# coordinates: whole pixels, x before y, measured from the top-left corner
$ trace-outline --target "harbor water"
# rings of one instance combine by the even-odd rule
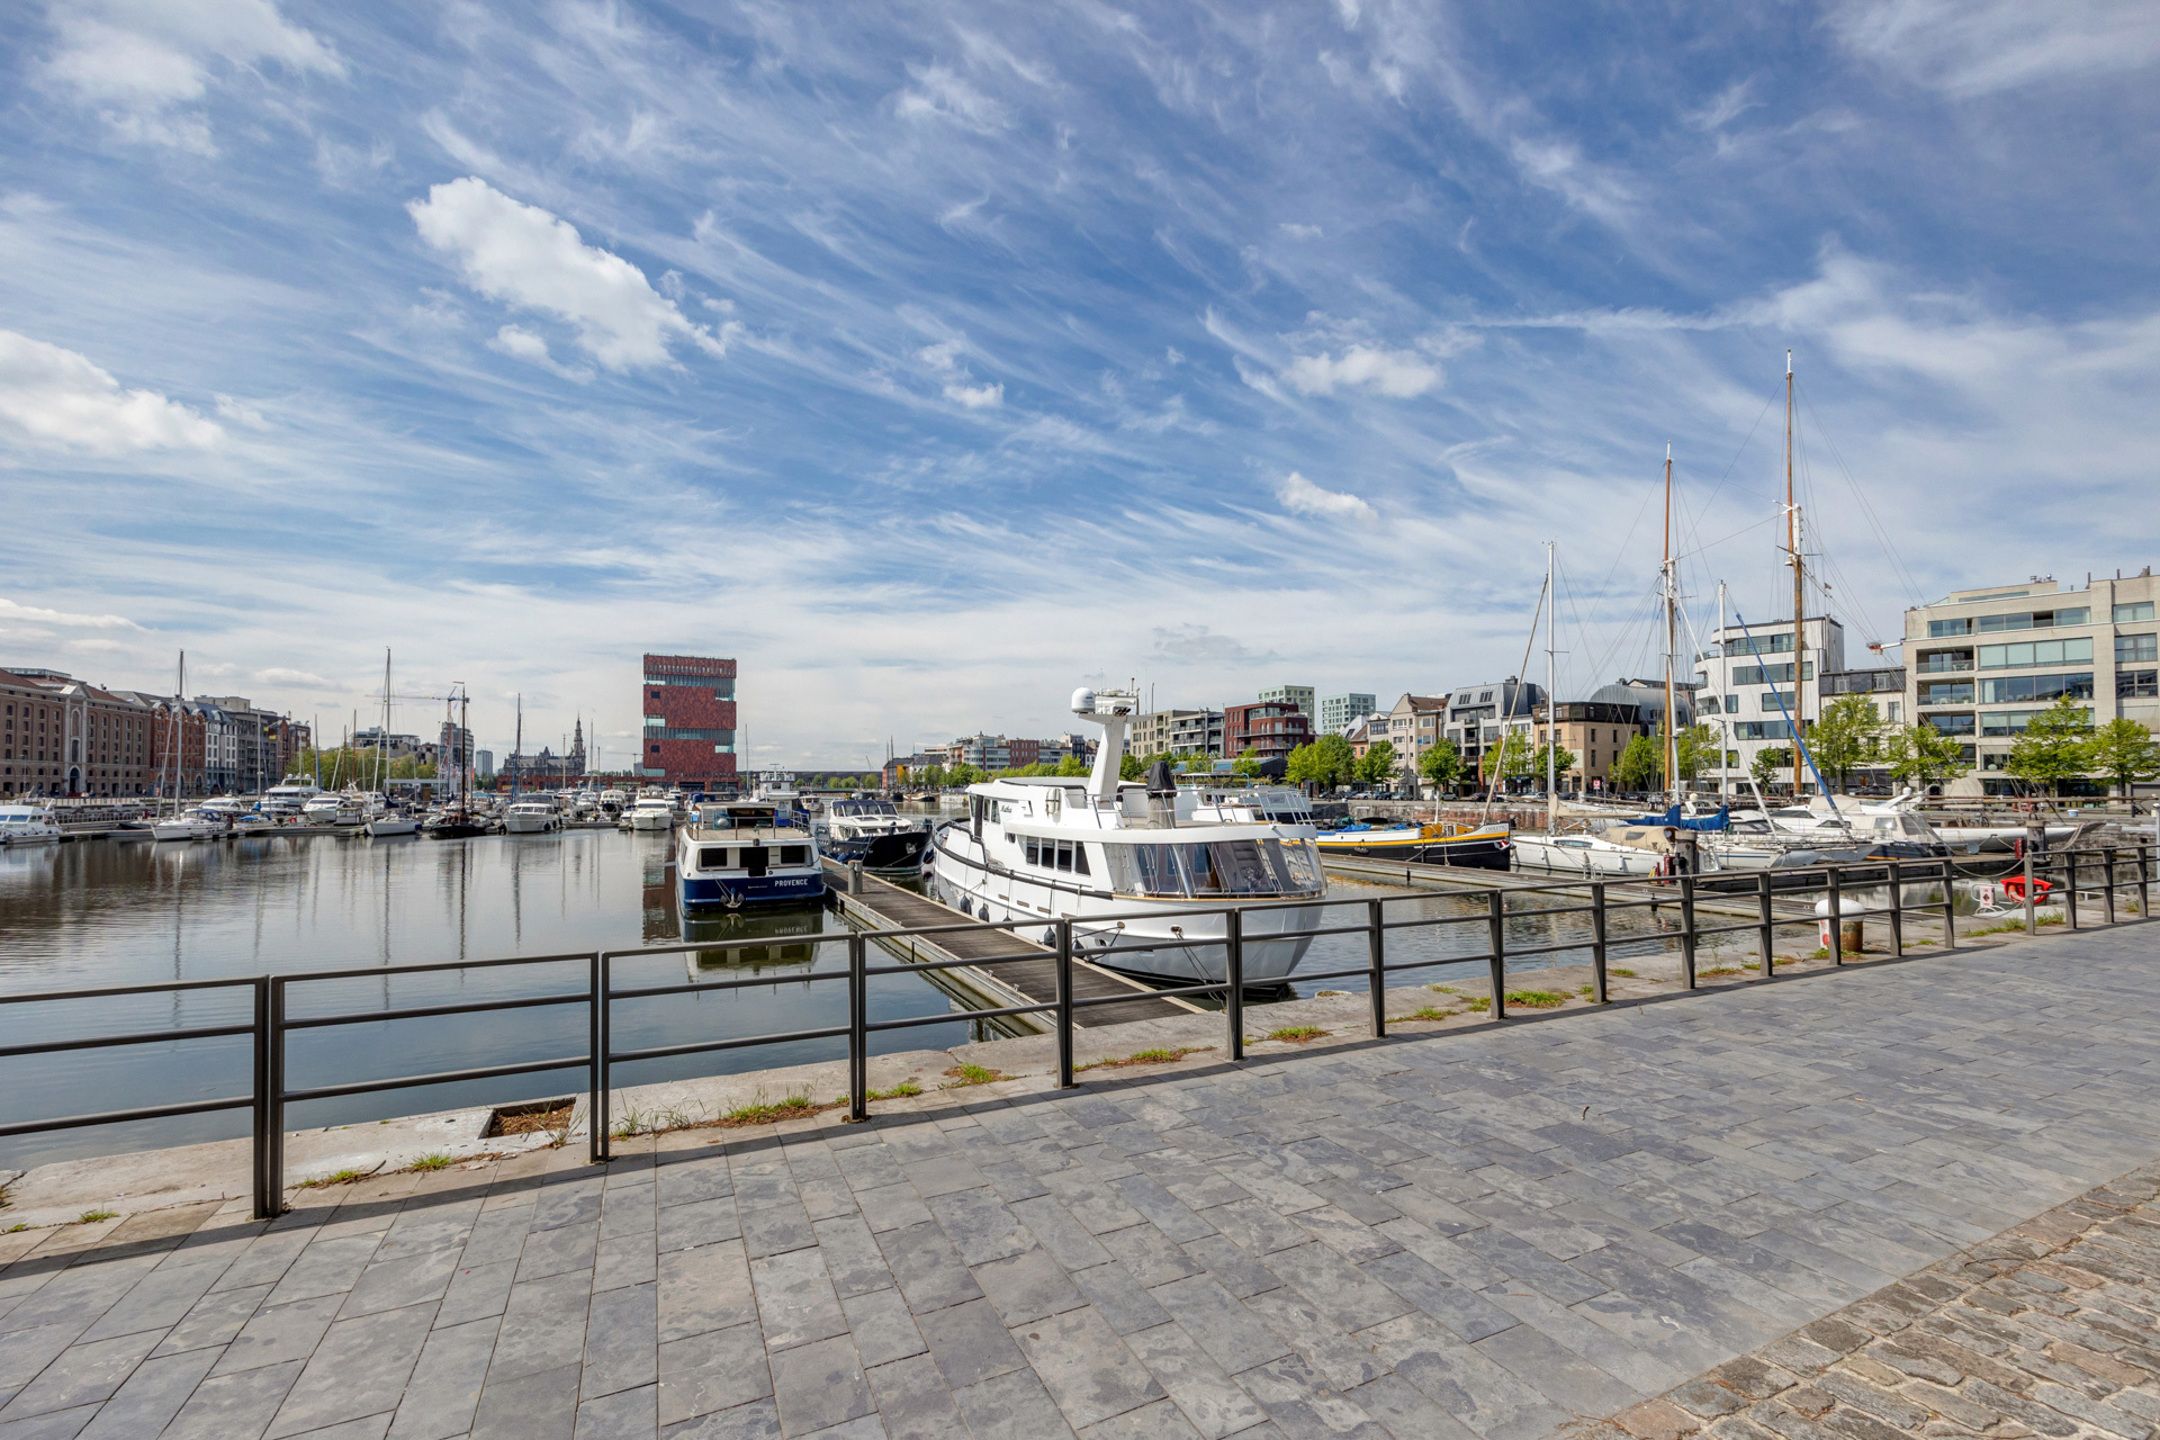
[[[291,1019],[584,991],[585,960],[398,975],[397,966],[741,939],[757,944],[618,960],[614,987],[757,977],[768,984],[615,1002],[612,1039],[619,1050],[845,1024],[845,925],[824,909],[696,921],[687,934],[674,902],[667,835],[592,829],[457,841],[292,835],[178,844],[118,840],[0,849],[0,996],[76,988],[361,969],[382,973],[291,986]],[[584,1003],[298,1030],[287,1037],[291,1089],[582,1055],[588,1043]],[[248,1094],[251,1042],[239,1036],[0,1059],[0,1122]],[[252,991],[240,988],[0,1007],[0,1046],[95,1034],[248,1024]],[[1336,880],[1324,926],[1362,923],[1368,898],[1388,897],[1388,919],[1461,916],[1463,923],[1389,933],[1389,965],[1447,961],[1390,983],[1462,980],[1484,975],[1486,900]],[[294,1128],[583,1092],[582,1067],[294,1104],[286,1120]],[[246,1134],[248,1113],[237,1110],[0,1140],[0,1171],[63,1158]],[[842,1058],[844,1040],[835,1036],[615,1066],[618,1086]],[[875,977],[866,1000],[871,1020],[930,1016],[968,1008],[918,974]],[[871,1036],[873,1052],[946,1047],[991,1034],[958,1014],[951,1020]],[[1511,949],[1586,940],[1582,916],[1534,916],[1506,922]],[[1363,965],[1362,935],[1320,937],[1299,968],[1307,974]],[[1613,957],[1659,946],[1648,911],[1615,913]],[[1358,977],[1293,981],[1290,993],[1364,989]],[[1579,952],[1511,962],[1511,970],[1585,960]],[[1551,898],[1517,895],[1510,908],[1549,907]]]

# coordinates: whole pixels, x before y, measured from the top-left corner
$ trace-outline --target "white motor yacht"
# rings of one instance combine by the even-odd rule
[[[302,822],[311,825],[335,825],[343,800],[338,794],[319,793],[305,801],[299,816]]]
[[[64,834],[54,818],[54,812],[47,807],[32,805],[0,805],[0,845],[27,845],[59,842]]]
[[[270,787],[264,794],[258,808],[261,813],[274,821],[283,822],[299,818],[308,802],[319,796],[323,792],[311,781],[285,783]]]
[[[824,895],[825,885],[817,842],[811,834],[790,824],[773,803],[753,800],[700,804],[677,835],[675,864],[680,907],[686,915],[696,911],[815,902]]]
[[[629,829],[636,831],[666,831],[674,827],[676,816],[674,801],[666,794],[656,790],[649,790],[641,793],[624,817]]]
[[[224,832],[225,823],[207,815],[198,808],[156,820],[151,827],[154,839],[161,842],[172,841],[186,841],[215,838]]]
[[[927,827],[921,817],[901,815],[890,800],[852,798],[836,800],[828,807],[825,815],[826,853],[843,862],[858,861],[868,870],[911,871],[920,867],[928,839]]]
[[[407,813],[400,813],[386,810],[367,819],[361,828],[368,838],[391,838],[418,835],[422,822],[420,817]]]
[[[562,827],[562,817],[554,801],[544,796],[527,795],[519,798],[508,805],[503,818],[505,832],[511,834],[529,834],[554,832]]]
[[[1175,982],[1220,982],[1225,976],[1226,909],[1241,909],[1244,978],[1249,985],[1280,984],[1299,963],[1321,923],[1318,908],[1250,908],[1324,897],[1325,883],[1310,824],[1247,818],[1209,818],[1195,792],[1119,780],[1136,695],[1080,689],[1071,699],[1074,713],[1105,731],[1090,777],[1032,777],[997,780],[968,786],[966,818],[944,822],[933,835],[933,880],[939,899],[982,920],[1042,922],[1017,931],[1032,940],[1051,937],[1056,919],[1072,921],[1076,953],[1104,967]]]

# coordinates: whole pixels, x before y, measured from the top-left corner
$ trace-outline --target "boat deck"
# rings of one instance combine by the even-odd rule
[[[1056,997],[1056,962],[1054,952],[1011,932],[983,930],[935,936],[936,944],[955,959],[968,960],[1030,952],[1032,958],[986,967],[981,973],[1024,996],[1029,1003],[1052,1003]],[[1084,1006],[1076,1011],[1075,1025],[1090,1028],[1174,1017],[1196,1009],[1174,997],[1161,997],[1143,983],[1077,959],[1072,968],[1075,1000],[1128,996],[1121,1002]],[[847,902],[881,927],[898,928],[966,923],[969,918],[939,902],[868,874],[862,875],[860,893],[849,893],[849,867],[827,858],[829,883]]]

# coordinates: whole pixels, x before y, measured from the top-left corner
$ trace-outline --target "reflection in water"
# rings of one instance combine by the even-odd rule
[[[735,973],[755,973],[774,966],[799,966],[811,963],[816,946],[807,938],[822,932],[824,918],[816,907],[802,906],[771,910],[683,918],[680,924],[681,939],[686,943],[766,941],[760,944],[731,943],[726,946],[692,952],[687,958],[693,972],[721,971]]]

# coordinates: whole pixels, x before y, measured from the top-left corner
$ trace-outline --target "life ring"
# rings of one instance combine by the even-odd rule
[[[2002,889],[2007,896],[2020,904],[2024,903],[2026,896],[2026,880],[2022,874],[2014,874],[2001,881]],[[2032,882],[2032,899],[2034,904],[2043,904],[2047,902],[2053,888],[2052,883],[2043,878],[2035,877]]]

